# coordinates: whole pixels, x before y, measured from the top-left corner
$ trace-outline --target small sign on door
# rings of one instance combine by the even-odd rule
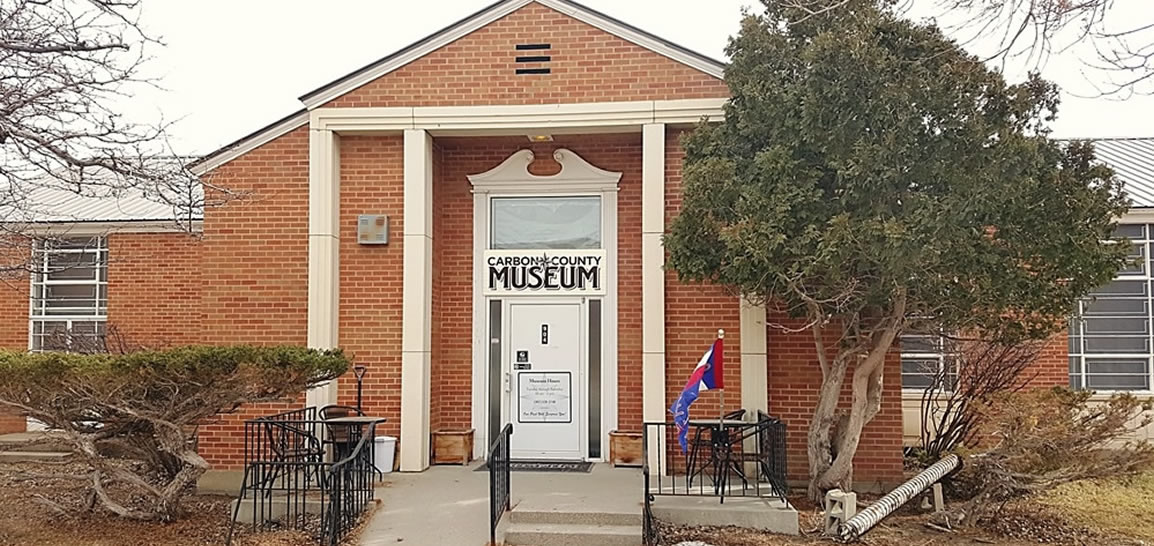
[[[529,362],[529,351],[525,350],[517,350],[516,353],[516,363],[525,363]]]

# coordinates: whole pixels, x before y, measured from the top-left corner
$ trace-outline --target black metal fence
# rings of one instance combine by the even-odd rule
[[[374,498],[374,439],[377,420],[340,423],[318,419],[316,407],[308,407],[249,420],[244,423],[244,474],[227,541],[231,543],[235,527],[242,512],[255,531],[273,529],[295,529],[310,532],[319,544],[334,546],[357,524],[358,519]]]
[[[655,544],[658,530],[652,515],[652,505],[662,496],[692,496],[715,497],[723,504],[726,497],[748,497],[777,498],[785,502],[788,491],[785,447],[786,431],[784,422],[758,411],[757,419],[751,422],[711,419],[691,420],[686,435],[686,446],[683,451],[678,438],[678,429],[674,423],[648,422],[644,424],[642,444],[644,496],[643,531],[646,544]]]
[[[510,509],[510,458],[509,443],[513,430],[512,423],[507,423],[498,436],[492,443],[489,449],[486,460],[489,476],[490,497],[489,501],[490,511],[490,519],[491,545],[496,545],[496,529],[504,513]]]

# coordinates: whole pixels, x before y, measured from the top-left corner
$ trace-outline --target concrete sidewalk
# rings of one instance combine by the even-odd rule
[[[435,466],[422,473],[390,473],[376,493],[382,502],[362,535],[361,544],[365,546],[425,545],[484,546],[489,540],[489,496],[488,473],[474,471],[479,462],[466,466]],[[639,519],[642,508],[642,479],[639,469],[614,468],[606,464],[597,464],[590,473],[547,473],[515,472],[511,474],[511,501],[514,506],[530,507],[534,510],[636,512]]]

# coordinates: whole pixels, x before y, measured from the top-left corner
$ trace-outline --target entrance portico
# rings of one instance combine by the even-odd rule
[[[723,115],[721,99],[539,105],[385,108],[318,108],[309,113],[310,148],[309,207],[309,345],[320,349],[339,346],[339,226],[341,137],[348,135],[403,134],[404,215],[401,234],[404,266],[400,438],[402,471],[423,470],[429,462],[433,239],[433,152],[435,137],[641,133],[642,146],[642,256],[643,406],[646,419],[663,419],[665,400],[664,314],[661,304],[664,292],[660,236],[664,229],[665,153],[667,128],[689,127],[704,118],[716,120]],[[608,447],[608,432],[617,427],[616,274],[616,185],[607,183],[606,171],[559,150],[562,172],[554,177],[512,176],[498,169],[472,177],[475,203],[474,242],[478,259],[483,253],[489,237],[488,200],[494,194],[548,195],[596,194],[602,197],[602,228],[606,236],[606,286],[602,314],[598,422],[583,430],[598,437],[584,443]],[[474,274],[472,424],[476,432],[475,453],[478,457],[489,439],[494,394],[490,380],[490,332],[480,270]],[[327,386],[309,394],[311,404],[336,403],[335,389]],[[507,171],[512,160],[523,174],[528,157],[512,157],[502,165]],[[587,404],[581,412],[588,423]],[[577,343],[588,348],[588,338]]]

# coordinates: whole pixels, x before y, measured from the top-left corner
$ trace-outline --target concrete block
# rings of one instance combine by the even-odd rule
[[[836,535],[840,524],[856,516],[856,493],[850,492],[844,492],[839,489],[835,489],[827,492],[824,501],[824,511],[823,528],[826,535]]]
[[[197,492],[203,494],[219,494],[231,496],[238,496],[243,480],[244,474],[244,470],[209,470],[198,479],[197,486]]]

